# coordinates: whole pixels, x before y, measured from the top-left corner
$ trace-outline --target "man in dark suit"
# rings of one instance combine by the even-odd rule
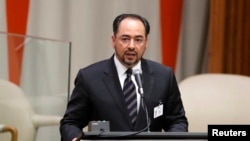
[[[180,132],[188,132],[188,122],[186,116],[177,82],[173,71],[168,67],[156,62],[145,59],[142,57],[146,49],[150,27],[148,21],[144,18],[135,14],[122,14],[117,16],[113,22],[113,28],[112,45],[115,51],[111,58],[106,60],[101,61],[79,70],[75,80],[75,88],[74,88],[64,116],[61,121],[60,130],[61,136],[63,141],[69,141],[76,140],[76,137],[82,133],[82,129],[87,126],[90,121],[110,121],[110,131],[144,131],[148,130],[153,131]],[[126,71],[129,67],[133,70],[139,70],[143,73],[138,73],[141,75],[143,92],[136,91],[137,99],[136,122],[133,124],[130,118],[123,93],[123,87],[126,76]],[[133,74],[132,80],[136,85],[135,77]],[[137,84],[136,88],[141,88]]]

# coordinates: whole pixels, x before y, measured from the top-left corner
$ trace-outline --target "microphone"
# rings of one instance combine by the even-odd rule
[[[135,78],[138,88],[138,92],[142,95],[143,95],[142,79],[141,73],[142,74],[141,70],[137,69],[135,69],[134,71],[133,69],[133,74]]]
[[[149,117],[148,112],[147,106],[144,100],[143,90],[142,83],[142,73],[140,69],[135,69],[134,71],[133,69],[133,74],[135,78],[135,80],[137,84],[138,87],[138,91],[141,96],[141,104],[144,111],[145,111],[146,117],[147,126],[142,130],[146,130],[147,129],[149,133],[150,131],[150,127],[151,121]]]

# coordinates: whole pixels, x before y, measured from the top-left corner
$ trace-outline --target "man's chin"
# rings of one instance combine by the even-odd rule
[[[136,61],[132,60],[134,61],[128,60],[126,60],[125,64],[130,67],[135,65],[136,63]]]

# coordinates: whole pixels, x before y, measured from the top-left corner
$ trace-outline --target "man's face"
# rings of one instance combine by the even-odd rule
[[[112,36],[112,43],[114,50],[115,48],[116,55],[119,61],[124,65],[129,68],[134,67],[132,66],[136,65],[143,55],[146,49],[147,41],[146,33],[145,32],[145,28],[143,24],[140,20],[129,18],[125,18],[120,24],[117,34]]]

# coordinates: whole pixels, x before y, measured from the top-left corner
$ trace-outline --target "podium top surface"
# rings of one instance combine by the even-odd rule
[[[207,133],[201,132],[139,132],[141,133],[135,132],[100,132],[96,131],[94,132],[84,132],[82,136],[81,140],[118,140],[116,139],[123,140],[139,140],[141,139],[146,140],[150,140],[152,139],[157,140],[168,139],[172,139],[177,140],[175,139],[186,140],[207,140]]]

